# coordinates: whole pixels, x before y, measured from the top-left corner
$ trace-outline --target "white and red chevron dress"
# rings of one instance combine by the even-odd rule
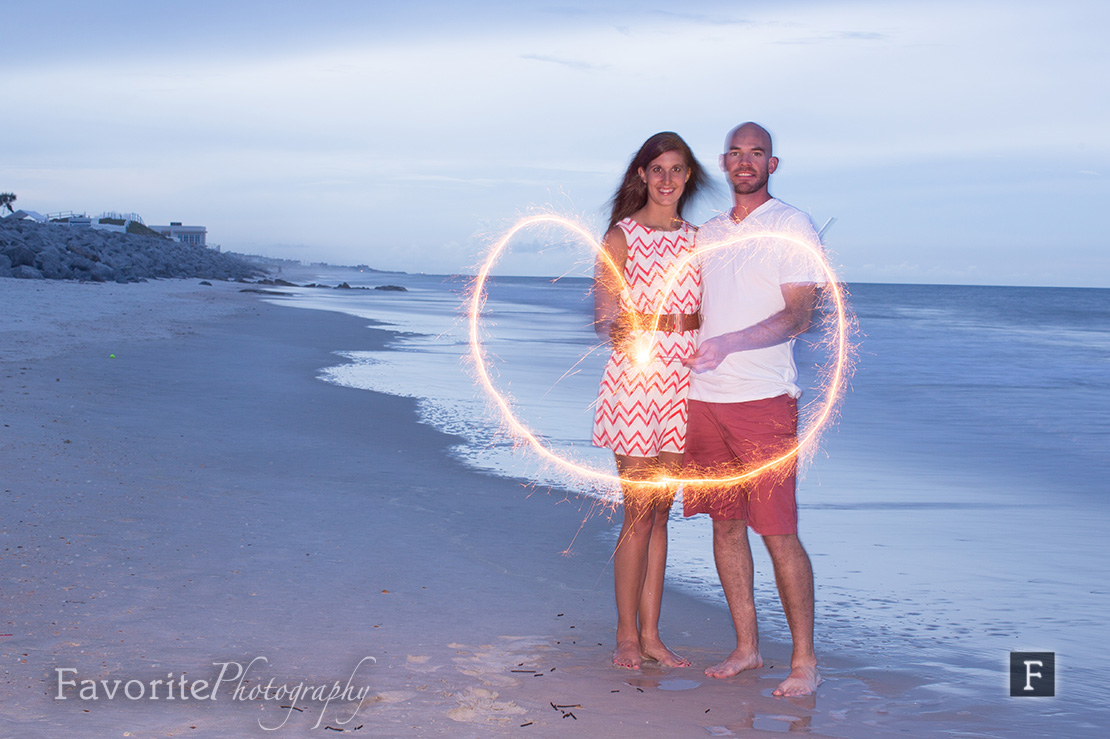
[[[623,352],[614,350],[607,363],[597,399],[593,432],[593,445],[612,449],[618,455],[655,458],[661,451],[680,453],[685,449],[687,414],[687,394],[691,372],[679,361],[696,352],[696,331],[674,332],[656,331],[650,360],[641,366]],[[676,231],[659,231],[648,228],[630,219],[624,219],[617,224],[626,236],[628,255],[624,273],[631,300],[622,296],[622,310],[646,314],[697,314],[700,308],[701,292],[700,273],[695,262],[688,259],[694,248],[696,229],[686,224]],[[677,270],[678,274],[667,291],[668,281]]]

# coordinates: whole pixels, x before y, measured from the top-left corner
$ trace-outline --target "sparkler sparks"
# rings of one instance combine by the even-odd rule
[[[490,272],[515,236],[524,230],[540,226],[554,226],[568,231],[590,247],[617,279],[623,297],[629,297],[629,290],[620,265],[615,264],[594,235],[579,223],[555,214],[539,214],[520,219],[492,244],[473,283],[468,302],[469,346],[478,381],[500,413],[504,424],[511,435],[544,460],[567,472],[596,483],[631,485],[635,488],[664,489],[680,484],[699,485],[733,485],[782,468],[791,461],[813,451],[822,430],[835,415],[835,409],[851,373],[853,348],[850,341],[855,325],[846,303],[845,291],[821,250],[803,240],[784,233],[761,232],[700,246],[685,261],[717,249],[743,246],[747,242],[764,238],[778,239],[802,248],[820,268],[825,278],[824,294],[830,303],[831,315],[823,330],[834,359],[822,371],[824,392],[818,410],[812,416],[793,447],[773,458],[738,472],[717,477],[689,478],[664,474],[652,480],[624,478],[611,472],[582,465],[553,451],[540,440],[534,431],[521,421],[491,378],[480,334],[480,318]],[[638,363],[646,363],[650,358],[660,317],[657,311],[648,329],[646,346],[636,347],[634,354]],[[672,293],[674,284],[686,261],[674,270],[664,286],[664,294]]]

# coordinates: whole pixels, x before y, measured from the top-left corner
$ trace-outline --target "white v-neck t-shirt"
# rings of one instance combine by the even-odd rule
[[[826,284],[822,246],[809,216],[804,212],[777,199],[770,199],[737,224],[727,213],[713,218],[700,228],[697,235],[697,248],[702,279],[702,316],[699,341],[750,327],[786,308],[780,286],[793,283]],[[692,373],[689,398],[704,402],[735,403],[774,397],[785,394],[797,399],[801,394],[791,340],[774,346],[732,353],[714,370]]]

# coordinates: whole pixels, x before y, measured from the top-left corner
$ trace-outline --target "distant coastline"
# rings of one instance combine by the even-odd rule
[[[346,269],[381,275],[404,275],[406,272],[376,269],[363,264],[349,266],[219,251],[203,245],[185,243],[164,237],[148,229],[109,230],[80,228],[29,219],[8,217],[0,219],[0,277],[128,283],[154,279],[191,278],[244,281],[269,274],[281,274],[285,271],[308,272],[314,269]]]
[[[184,243],[152,234],[110,231],[39,222],[29,219],[7,217],[0,220],[0,277],[127,283],[160,278],[200,278],[229,280],[249,278],[262,273],[260,266],[240,256],[221,252],[200,245]]]

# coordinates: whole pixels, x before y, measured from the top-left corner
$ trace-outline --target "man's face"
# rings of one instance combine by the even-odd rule
[[[756,193],[767,188],[769,176],[777,167],[778,159],[770,155],[771,144],[768,138],[760,131],[753,128],[743,127],[734,133],[729,142],[727,151],[721,155],[720,166],[727,175],[731,186],[735,193],[743,195]]]

